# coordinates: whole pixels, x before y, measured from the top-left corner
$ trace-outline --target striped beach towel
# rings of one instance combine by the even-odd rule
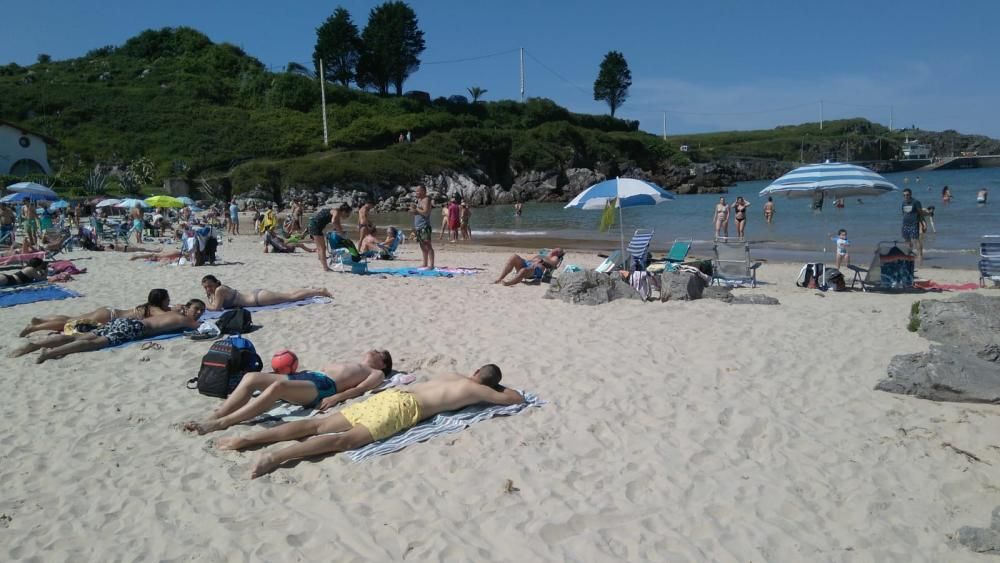
[[[252,313],[268,310],[276,310],[314,304],[323,304],[332,303],[333,299],[326,297],[320,296],[316,296],[296,301],[264,306],[246,307],[244,309]],[[222,316],[225,311],[205,311],[200,319],[205,320],[209,320],[216,319]]]
[[[289,422],[307,419],[323,413],[316,409],[290,403],[281,402],[272,409],[244,423],[245,424],[259,424],[265,427],[270,427]],[[391,388],[410,384],[416,380],[416,376],[409,373],[397,372],[374,389],[368,392],[366,396]]]
[[[358,449],[346,452],[352,461],[360,462],[370,458],[396,452],[416,443],[424,441],[436,436],[458,432],[472,424],[498,416],[509,416],[517,414],[529,407],[540,407],[546,403],[531,392],[519,391],[526,400],[522,403],[511,405],[491,405],[483,404],[473,405],[460,410],[441,413],[420,423],[406,431],[390,437],[384,440],[371,443]]]

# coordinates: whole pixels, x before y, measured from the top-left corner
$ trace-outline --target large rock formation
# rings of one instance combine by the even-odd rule
[[[890,392],[913,395],[930,400],[1000,404],[1000,297],[989,297],[979,294],[966,294],[946,300],[919,302],[916,318],[911,321],[919,324],[918,333],[937,343],[926,353],[899,355],[891,360],[888,369],[888,378],[879,382],[874,389]]]
[[[707,285],[706,281],[696,274],[689,272],[668,272],[666,271],[661,274],[661,281],[660,300],[664,302],[668,301],[700,299]]]
[[[595,272],[590,269],[578,272],[563,272],[558,278],[554,278],[544,296],[547,299],[560,299],[569,303],[589,305],[603,304],[618,299],[630,299],[641,300],[639,293],[619,277]]]

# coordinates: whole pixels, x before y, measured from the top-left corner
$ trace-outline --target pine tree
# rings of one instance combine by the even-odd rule
[[[616,111],[624,102],[628,96],[628,90],[632,83],[631,74],[624,56],[620,52],[610,51],[605,56],[600,66],[599,74],[594,84],[594,100],[606,102],[609,106],[612,118]]]
[[[344,7],[338,7],[330,17],[316,30],[317,38],[313,56],[314,65],[318,75],[319,69],[319,60],[323,60],[325,79],[347,86],[355,76],[361,47],[361,43],[357,28],[351,19],[349,12]]]
[[[392,1],[373,8],[369,16],[369,20],[361,36],[362,48],[357,67],[357,81],[360,87],[372,86],[382,95],[387,94],[390,85],[394,86],[398,96],[402,94],[403,84],[408,77],[420,67],[419,55],[425,50],[425,43],[415,13],[406,3],[399,1]]]

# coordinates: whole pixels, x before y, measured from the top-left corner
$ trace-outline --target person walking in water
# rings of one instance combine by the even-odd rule
[[[737,229],[737,235],[740,240],[745,239],[745,228],[747,217],[746,211],[750,205],[750,203],[744,200],[742,196],[738,196],[732,207],[735,217],[735,221]]]
[[[977,204],[986,204],[988,197],[988,190],[985,188],[981,188],[977,193]]]
[[[430,216],[432,208],[432,204],[430,199],[427,194],[426,188],[422,185],[418,185],[415,190],[416,202],[410,206],[410,212],[413,216],[414,220],[414,232],[422,253],[423,261],[422,267],[433,270],[435,257],[434,250],[432,246],[432,229],[430,221]]]
[[[920,202],[912,197],[912,193],[911,189],[907,188],[903,190],[903,202],[901,207],[902,213],[902,229],[901,234],[903,239],[909,246],[912,253],[916,247],[917,260],[918,264],[922,262],[923,258],[923,248],[921,238],[921,230],[920,226],[922,214],[922,207]]]
[[[941,197],[942,201],[945,205],[949,204],[952,199],[952,195],[949,186],[945,185],[942,189]]]
[[[726,203],[725,197],[720,197],[719,201],[715,207],[713,217],[713,222],[715,229],[715,239],[728,237],[729,212],[729,208]]]

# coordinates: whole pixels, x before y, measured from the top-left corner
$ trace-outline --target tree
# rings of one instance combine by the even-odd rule
[[[372,86],[382,95],[387,94],[390,84],[395,87],[396,95],[402,95],[403,84],[408,77],[419,68],[420,62],[418,56],[425,50],[425,43],[414,11],[402,1],[391,1],[372,9],[369,16],[369,20],[361,36],[362,48],[357,67],[357,83],[363,88]]]
[[[317,39],[313,56],[314,65],[318,75],[320,58],[323,62],[325,79],[347,86],[355,76],[361,48],[361,41],[358,35],[358,30],[347,10],[342,7],[337,7],[333,14],[316,30]]]
[[[51,56],[47,54],[42,53],[37,55],[37,63],[42,64],[46,64],[51,62]]]
[[[475,103],[483,96],[489,91],[477,86],[466,88],[472,98],[472,102]]]
[[[599,74],[594,84],[594,100],[606,102],[609,106],[612,118],[615,114],[615,111],[622,105],[628,96],[628,90],[632,83],[630,70],[624,57],[620,52],[610,51],[605,56],[600,66]]]

